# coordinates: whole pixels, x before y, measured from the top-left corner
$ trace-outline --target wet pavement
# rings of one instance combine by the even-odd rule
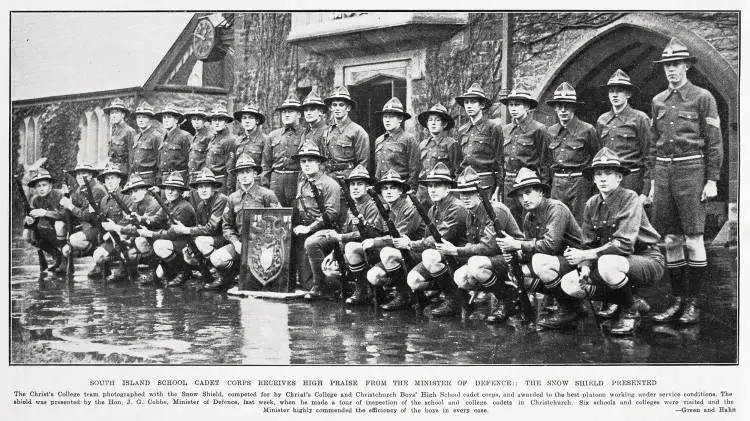
[[[710,252],[713,279],[703,298],[703,319],[699,325],[685,328],[674,325],[658,326],[643,322],[635,338],[618,339],[603,335],[590,317],[580,322],[574,331],[528,333],[519,324],[490,326],[480,320],[466,319],[433,320],[413,311],[390,313],[377,312],[371,307],[349,309],[336,302],[282,302],[250,298],[240,298],[182,288],[161,289],[154,286],[139,286],[128,283],[112,284],[87,279],[86,274],[92,266],[90,258],[77,259],[74,281],[58,277],[39,278],[35,251],[15,239],[12,243],[11,296],[11,347],[39,349],[69,356],[60,363],[213,364],[551,364],[735,363],[737,359],[737,280],[735,250],[721,249]],[[658,310],[665,305],[666,281],[642,295]],[[13,363],[47,363],[31,354],[12,352]]]

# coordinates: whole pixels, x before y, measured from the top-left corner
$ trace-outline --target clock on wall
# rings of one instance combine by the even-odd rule
[[[198,21],[193,33],[193,44],[195,56],[200,60],[208,60],[216,46],[216,28],[208,18],[205,18]]]

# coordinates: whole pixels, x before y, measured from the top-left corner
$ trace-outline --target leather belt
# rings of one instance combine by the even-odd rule
[[[141,176],[152,175],[156,173],[155,169],[150,171],[144,171],[136,172],[137,174]]]
[[[492,175],[496,174],[492,171],[489,171],[485,172],[481,172],[477,173],[477,176],[485,176]]]
[[[507,172],[503,175],[507,178],[508,177],[513,177],[517,176],[518,172]]]
[[[338,164],[330,164],[329,167],[331,171],[339,171],[349,169],[353,169],[355,164],[351,163],[340,163]]]
[[[559,173],[555,172],[554,175],[556,177],[565,177],[563,178],[571,177],[575,177],[582,176],[582,172],[564,173]]]
[[[698,155],[693,155],[678,157],[656,157],[656,161],[663,162],[678,162],[698,159],[702,159],[704,155],[696,154]]]
[[[281,170],[273,169],[273,172],[281,174],[295,174],[299,172],[299,170]]]

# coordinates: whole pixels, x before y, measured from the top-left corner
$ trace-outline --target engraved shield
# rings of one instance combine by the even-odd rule
[[[289,273],[291,237],[291,208],[253,208],[243,210],[242,255],[242,264],[240,276],[240,289],[247,290],[260,290],[286,292],[289,284],[288,273]]]

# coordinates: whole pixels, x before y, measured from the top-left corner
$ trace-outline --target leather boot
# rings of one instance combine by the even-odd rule
[[[700,311],[697,305],[698,298],[694,297],[690,297],[685,300],[685,307],[681,316],[679,319],[679,322],[685,324],[697,324],[700,320]]]
[[[662,312],[651,316],[652,320],[658,323],[663,323],[672,321],[676,319],[680,313],[681,309],[682,309],[684,300],[682,296],[674,296],[673,300],[669,307]]]
[[[604,319],[611,319],[615,317],[620,310],[620,307],[614,303],[602,302],[602,308],[596,311],[597,316]]]
[[[217,278],[213,281],[203,286],[203,290],[217,291],[221,291],[230,288],[234,281],[234,272],[223,270],[217,270]]]
[[[558,303],[557,309],[553,311],[549,314],[541,318],[537,323],[540,326],[551,329],[559,329],[575,327],[575,323],[581,315],[582,306],[579,300],[569,296],[558,285],[550,289],[551,295],[555,297]]]
[[[47,267],[45,271],[48,273],[56,273],[62,265],[64,270],[63,261],[64,257],[60,249],[48,241],[41,241],[40,244],[40,249],[41,249],[49,254],[53,257],[54,261],[52,265]]]
[[[368,292],[367,281],[363,270],[356,271],[350,270],[350,272],[354,278],[355,282],[355,289],[352,295],[345,300],[345,305],[353,305],[353,306],[366,304],[370,299]]]
[[[517,304],[513,297],[507,295],[502,297],[502,304],[491,314],[485,317],[485,322],[489,324],[499,324],[503,323],[508,320],[511,316],[518,314]]]
[[[89,272],[87,275],[89,279],[100,279],[104,277],[104,262],[96,262],[94,266]]]
[[[633,305],[628,309],[622,312],[616,321],[612,324],[609,332],[613,336],[631,336],[635,333],[640,321],[640,314],[637,306]]]
[[[106,282],[111,283],[115,283],[125,281],[128,277],[125,269],[122,262],[117,262],[112,265],[111,273],[106,278]]]
[[[445,296],[444,301],[437,307],[433,309],[430,313],[433,317],[447,317],[455,315],[464,305],[464,301],[468,302],[466,291],[460,290],[451,278],[446,267],[446,271],[439,275],[435,280],[436,283],[443,292]]]
[[[396,289],[396,293],[393,299],[379,307],[384,311],[395,311],[408,309],[410,304],[410,289],[406,282],[405,275],[403,268],[400,266],[396,269],[387,271],[387,272],[393,283]]]
[[[167,287],[176,287],[181,286],[189,279],[190,275],[189,267],[187,265],[184,261],[178,257],[175,257],[169,264],[172,268],[172,272],[171,277],[168,278]]]

